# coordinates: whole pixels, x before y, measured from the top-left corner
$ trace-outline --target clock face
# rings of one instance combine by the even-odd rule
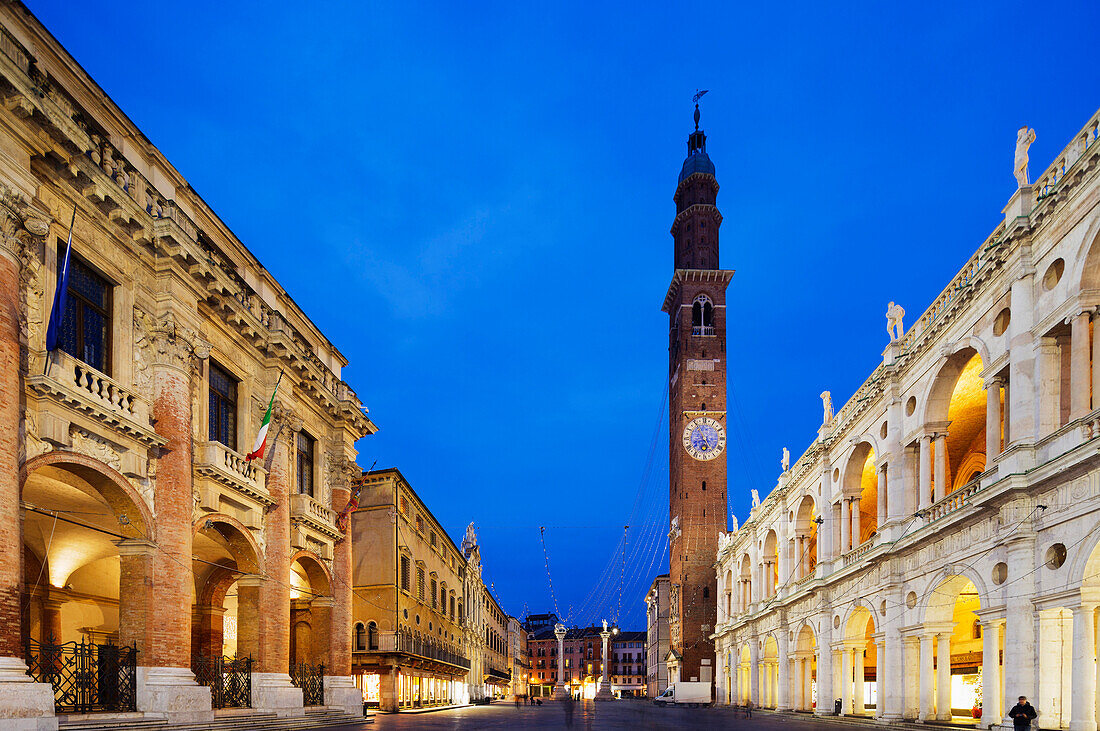
[[[682,440],[685,449],[692,458],[702,461],[708,461],[717,457],[723,452],[726,441],[725,431],[722,425],[715,419],[708,417],[698,417],[689,422],[685,428]]]

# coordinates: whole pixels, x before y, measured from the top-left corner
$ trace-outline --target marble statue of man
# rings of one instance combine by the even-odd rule
[[[892,343],[893,341],[900,340],[904,333],[903,320],[905,313],[904,309],[892,301],[888,303],[888,309],[886,315],[887,321],[887,331]]]
[[[760,506],[760,499],[759,495],[758,490],[754,488],[755,489],[751,489],[752,504],[752,508],[754,509]]]
[[[824,416],[823,424],[830,424],[833,420],[834,416],[831,395],[831,391],[823,391],[820,396],[823,402]]]
[[[739,527],[738,521],[735,515],[731,515],[731,529],[730,534],[731,536],[738,531]]]
[[[782,451],[782,458],[781,462],[782,470],[785,474],[789,470],[790,464],[790,454],[788,448],[784,447]]]
[[[473,522],[471,522],[466,529],[465,536],[462,544],[462,548],[464,552],[471,549],[477,545],[477,536],[475,526]]]
[[[1029,185],[1028,163],[1028,149],[1036,138],[1036,134],[1034,130],[1025,125],[1018,130],[1015,152],[1014,167],[1014,173],[1019,187],[1024,187]]]

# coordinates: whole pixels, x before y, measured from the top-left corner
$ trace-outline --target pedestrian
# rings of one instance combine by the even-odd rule
[[[1029,729],[1031,725],[1031,720],[1037,717],[1037,713],[1027,700],[1026,696],[1020,696],[1017,703],[1010,711],[1008,715],[1013,719],[1015,729]]]
[[[745,704],[745,708],[746,718],[751,718],[752,716],[753,703],[752,703],[751,699],[747,699]]]
[[[517,711],[520,707],[520,697],[517,693],[517,695],[514,695],[514,704]]]
[[[567,694],[564,701],[564,707],[566,726],[571,728],[573,724],[574,706],[575,701],[572,694]]]

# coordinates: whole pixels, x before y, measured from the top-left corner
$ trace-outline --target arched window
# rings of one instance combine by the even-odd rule
[[[367,627],[367,634],[368,648],[373,651],[379,649],[378,638],[378,628],[376,622],[370,621]]]
[[[362,622],[355,623],[354,632],[354,645],[355,651],[363,652],[367,650],[365,628]]]
[[[692,307],[692,335],[713,335],[714,319],[714,306],[710,299],[707,295],[701,294],[694,299]]]

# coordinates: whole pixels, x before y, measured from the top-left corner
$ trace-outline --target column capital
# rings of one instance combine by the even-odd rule
[[[184,325],[173,312],[169,311],[158,317],[149,314],[135,306],[134,311],[134,345],[145,353],[145,362],[150,362],[157,366],[173,368],[181,371],[189,376],[199,362],[209,357],[211,344],[196,331]]]

